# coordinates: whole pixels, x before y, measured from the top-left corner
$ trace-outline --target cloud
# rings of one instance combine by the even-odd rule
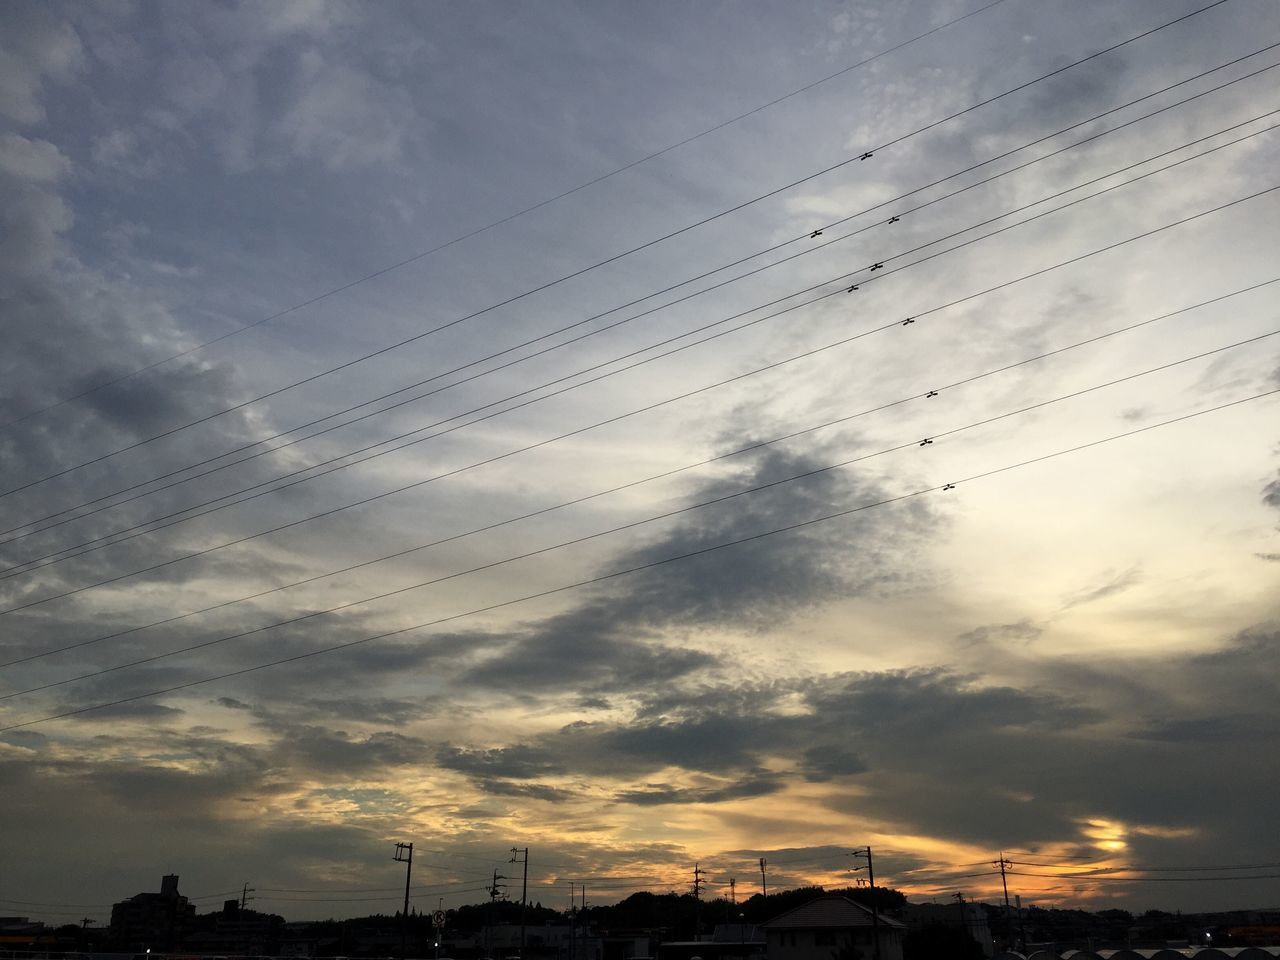
[[[46,115],[42,102],[43,89],[46,83],[58,84],[70,81],[83,66],[83,50],[77,34],[69,24],[56,22],[52,15],[40,5],[15,5],[6,9],[4,38],[0,38],[0,114],[20,123],[33,124],[43,121]]]
[[[1097,602],[1119,594],[1142,582],[1142,571],[1135,567],[1119,573],[1109,572],[1103,576],[1104,582],[1084,589],[1063,600],[1063,610]]]
[[[786,784],[785,778],[776,773],[765,771],[754,771],[743,777],[722,785],[684,788],[675,788],[663,785],[647,785],[643,788],[619,792],[614,798],[617,802],[641,806],[655,806],[679,804],[717,804],[743,799],[759,798],[780,792]]]
[[[6,133],[0,137],[0,171],[19,180],[35,183],[52,183],[64,177],[71,169],[70,160],[53,144],[45,140],[31,140],[15,133]]]
[[[1262,491],[1262,502],[1266,505],[1280,510],[1280,476],[1265,485]]]
[[[826,782],[842,777],[861,774],[867,771],[867,765],[856,752],[837,746],[815,746],[805,749],[800,769],[805,779],[810,782]]]
[[[298,56],[296,98],[279,121],[278,128],[295,156],[319,162],[333,170],[375,167],[398,164],[403,159],[405,141],[419,124],[412,105],[403,92],[377,83],[371,75],[348,64],[332,62],[328,54],[312,48]]]
[[[957,636],[956,641],[965,646],[973,646],[995,641],[1019,641],[1027,645],[1038,639],[1044,633],[1044,628],[1034,623],[1028,617],[1013,623],[984,625],[965,632]]]
[[[651,694],[661,687],[715,666],[720,658],[703,650],[653,642],[660,632],[709,628],[761,629],[835,599],[894,591],[919,576],[912,549],[935,531],[936,520],[926,506],[913,503],[896,510],[877,510],[706,553],[711,548],[832,512],[833,506],[855,506],[883,499],[886,493],[875,481],[838,469],[685,514],[639,548],[624,550],[606,569],[648,568],[599,589],[575,609],[524,629],[503,651],[466,672],[464,682],[534,690],[573,684],[582,695],[633,690]],[[702,480],[687,496],[688,503],[702,503],[818,469],[828,463],[821,452],[767,449],[744,461],[730,477]],[[665,564],[672,557],[692,557]]]
[[[447,745],[437,751],[436,762],[442,767],[482,778],[497,775],[506,779],[532,779],[564,772],[564,768],[554,756],[547,751],[523,745],[483,750],[469,750]]]

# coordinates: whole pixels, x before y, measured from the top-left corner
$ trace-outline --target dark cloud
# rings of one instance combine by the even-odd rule
[[[1101,582],[1094,586],[1088,587],[1064,599],[1063,608],[1068,609],[1103,600],[1121,593],[1140,582],[1142,578],[1141,572],[1135,567],[1119,573],[1110,572],[1104,575]]]
[[[362,736],[353,736],[342,731],[313,726],[296,725],[286,729],[275,743],[272,755],[275,760],[292,768],[332,777],[358,777],[381,774],[389,768],[423,765],[432,757],[430,746],[420,739],[389,731],[381,731]]]
[[[634,637],[635,628],[621,619],[613,606],[603,601],[590,603],[569,613],[554,617],[518,634],[503,650],[462,673],[461,681],[465,684],[528,692],[556,692],[572,690],[596,694],[637,689],[652,689],[717,664],[717,657],[700,651],[683,649]]]
[[[488,794],[499,796],[524,797],[537,800],[552,802],[564,801],[576,797],[572,791],[540,784],[517,782],[495,778],[480,777],[472,779],[472,783],[479,789]]]
[[[1265,485],[1262,491],[1262,502],[1266,505],[1280,510],[1280,476]]]
[[[800,768],[805,779],[810,782],[826,782],[837,778],[865,773],[868,768],[866,764],[855,752],[836,746],[815,746],[805,750]]]
[[[847,508],[883,500],[887,493],[875,482],[838,469],[683,515],[647,545],[623,552],[609,567],[619,569],[658,565],[620,580],[574,609],[529,629],[500,653],[465,673],[465,682],[526,690],[571,687],[582,693],[637,691],[647,693],[716,665],[718,658],[701,650],[654,644],[646,638],[660,630],[729,626],[756,629],[834,599],[893,591],[918,576],[913,548],[935,532],[936,520],[925,505],[916,501],[887,510],[876,510],[668,563],[662,562]],[[769,448],[739,466],[732,477],[701,481],[688,496],[689,503],[700,503],[811,471],[831,461],[819,451],[790,452]]]
[[[30,730],[11,730],[0,735],[0,741],[21,747],[34,748],[42,745],[47,742],[47,737],[38,731]]]
[[[116,719],[135,720],[145,720],[151,722],[175,720],[186,713],[183,709],[154,702],[137,701],[129,703],[115,704],[101,708],[88,713],[78,714],[71,718],[80,722],[98,722]]]
[[[972,677],[963,677],[939,668],[846,675],[822,679],[807,693],[807,700],[815,715],[828,725],[837,724],[852,732],[914,734],[944,739],[980,731],[990,732],[1002,729],[1041,729],[1056,730],[1081,726],[1098,719],[1095,712],[1054,692],[982,684]]]
[[[509,779],[530,779],[565,772],[562,764],[548,751],[520,745],[510,747],[481,750],[466,750],[452,746],[443,746],[437,751],[436,762],[442,767],[477,777],[487,777],[496,775]]]
[[[1132,733],[1135,738],[1174,742],[1212,742],[1241,744],[1252,741],[1264,744],[1272,742],[1280,730],[1280,717],[1264,714],[1223,714],[1213,716],[1168,718]]]
[[[721,785],[678,788],[662,785],[648,785],[641,789],[622,791],[613,798],[618,802],[642,806],[652,806],[678,804],[711,804],[767,796],[781,791],[785,786],[785,778],[775,773],[764,771],[753,771],[743,778]]]
[[[1019,641],[1024,644],[1029,644],[1040,638],[1044,628],[1025,618],[1014,623],[984,625],[965,632],[957,636],[956,640],[966,647],[1001,640]]]

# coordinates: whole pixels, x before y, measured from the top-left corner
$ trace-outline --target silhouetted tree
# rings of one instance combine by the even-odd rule
[[[903,950],[904,960],[985,960],[981,946],[966,933],[939,923],[932,923],[910,932],[904,937]]]

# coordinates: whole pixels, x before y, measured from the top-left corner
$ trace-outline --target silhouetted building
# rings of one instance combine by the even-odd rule
[[[241,908],[238,900],[227,900],[218,914],[212,916],[206,915],[198,918],[201,929],[185,937],[182,945],[185,952],[212,955],[239,955],[260,956],[277,954],[283,937],[285,921],[281,916]]]
[[[902,960],[904,926],[901,922],[881,914],[876,921],[870,909],[846,897],[831,895],[814,899],[763,924],[769,960],[832,960],[833,956],[853,954],[856,950],[864,957],[874,957],[875,949],[873,930],[878,927],[881,960]]]
[[[932,924],[937,924],[961,931],[978,943],[986,957],[992,957],[996,951],[985,906],[980,903],[967,901],[962,903],[943,904],[933,903],[905,903],[902,909],[902,918],[910,930],[915,931]]]
[[[173,951],[192,930],[194,925],[195,908],[186,897],[178,893],[178,875],[167,875],[162,878],[160,893],[143,892],[113,905],[110,926],[111,939],[118,945],[131,951],[144,951],[150,949]]]

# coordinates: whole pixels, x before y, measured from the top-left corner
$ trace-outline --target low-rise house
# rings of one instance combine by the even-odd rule
[[[844,896],[830,895],[814,899],[763,924],[769,960],[898,960],[902,960],[904,924],[883,914],[874,917],[870,909]]]

